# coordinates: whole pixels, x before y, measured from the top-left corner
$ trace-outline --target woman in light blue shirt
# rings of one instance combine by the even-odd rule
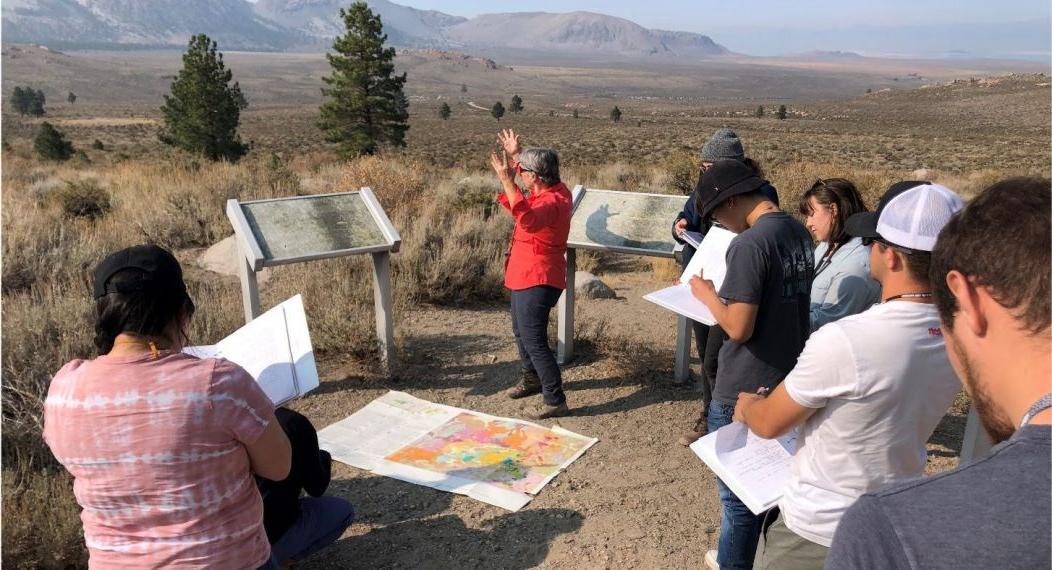
[[[815,276],[811,291],[810,316],[812,332],[824,325],[844,317],[862,312],[880,300],[880,285],[870,276],[869,259],[869,248],[863,245],[860,238],[853,238],[844,232],[845,220],[855,213],[867,211],[861,196],[852,182],[841,177],[827,180],[818,179],[800,198],[799,211],[806,218],[805,224],[818,242],[814,256],[816,265]]]

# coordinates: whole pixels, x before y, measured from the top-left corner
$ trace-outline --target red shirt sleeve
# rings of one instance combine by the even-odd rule
[[[505,192],[501,191],[502,192],[498,194],[497,199],[498,203],[502,205],[506,210],[511,211],[511,207],[508,200],[507,196]]]

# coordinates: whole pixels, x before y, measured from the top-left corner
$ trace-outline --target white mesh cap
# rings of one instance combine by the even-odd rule
[[[954,192],[941,184],[925,183],[908,189],[889,201],[881,212],[876,225],[876,232],[885,240],[893,244],[916,250],[930,251],[934,249],[939,232],[956,212],[963,208],[965,202]]]

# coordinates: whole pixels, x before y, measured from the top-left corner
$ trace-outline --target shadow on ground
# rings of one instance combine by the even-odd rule
[[[571,509],[525,509],[519,512],[502,514],[481,522],[480,528],[469,528],[460,516],[447,513],[454,495],[384,477],[335,480],[327,493],[351,500],[359,511],[355,524],[371,527],[367,532],[342,539],[329,548],[304,562],[302,568],[344,568],[361,566],[364,560],[371,568],[495,568],[524,569],[536,566],[546,559],[552,540],[563,534],[574,532],[582,526],[583,515]]]

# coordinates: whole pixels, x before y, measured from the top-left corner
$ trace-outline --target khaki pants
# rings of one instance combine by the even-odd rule
[[[767,515],[754,562],[754,570],[802,570],[823,569],[829,548],[810,541],[798,535],[786,527],[779,511],[775,507]]]

